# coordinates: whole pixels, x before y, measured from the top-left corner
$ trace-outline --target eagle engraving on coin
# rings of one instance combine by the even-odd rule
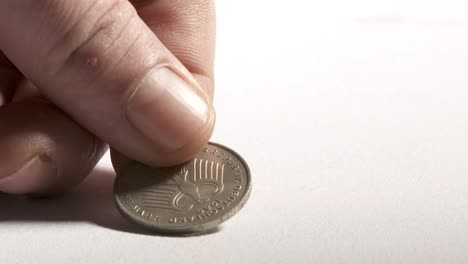
[[[143,227],[159,232],[179,234],[184,233],[203,232],[214,228],[238,212],[246,202],[250,194],[251,186],[251,177],[249,168],[241,156],[232,150],[222,145],[214,143],[208,143],[193,159],[182,164],[168,167],[151,167],[135,161],[130,162],[127,166],[118,173],[114,185],[114,197],[119,212],[129,220]]]
[[[195,203],[199,203],[208,202],[218,194],[222,192],[224,188],[224,181],[223,183],[225,165],[217,162],[195,158],[191,164],[183,166],[175,176],[165,183],[143,190],[143,206],[150,208],[154,208],[190,211],[193,207]]]

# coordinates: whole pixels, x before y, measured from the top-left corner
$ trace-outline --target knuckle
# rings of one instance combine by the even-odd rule
[[[111,56],[107,51],[123,37],[122,33],[131,20],[137,16],[134,7],[126,0],[112,0],[107,2],[105,7],[101,6],[92,8],[81,15],[71,29],[63,34],[63,38],[59,39],[53,49],[48,57],[53,57],[57,58],[56,62],[52,65],[50,71],[52,76],[60,75],[69,69],[82,69],[92,74],[87,76],[97,75],[108,67]],[[98,12],[92,9],[100,9]]]

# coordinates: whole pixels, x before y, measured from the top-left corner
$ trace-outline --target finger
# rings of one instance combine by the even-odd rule
[[[212,132],[214,120],[214,112],[208,98],[188,70],[167,49],[139,17],[130,3],[126,0],[88,0],[72,1],[50,0],[46,1],[25,0],[21,1],[0,1],[0,36],[8,36],[0,39],[0,47],[16,66],[49,98],[87,129],[126,155],[152,165],[167,165],[181,162],[193,156],[207,141]],[[42,63],[29,63],[36,60]]]
[[[126,156],[116,150],[111,148],[110,151],[111,157],[111,161],[114,169],[117,174],[120,173],[123,168],[125,168],[131,159],[130,159]]]
[[[69,189],[81,181],[95,165],[104,152],[105,146],[91,134],[83,129],[47,101],[38,97],[32,97],[21,101],[8,104],[0,108],[0,167],[0,191],[17,194],[46,195],[59,194]]]
[[[1,106],[10,101],[16,87],[22,78],[21,74],[7,58],[0,50],[0,106]]]
[[[171,0],[132,0],[140,16],[161,41],[187,68],[201,85],[204,90],[213,98],[214,88],[214,63],[215,41],[215,9],[213,0],[181,0],[177,1]],[[128,160],[124,155],[115,150],[111,149],[111,156],[114,167],[117,171],[124,167]]]

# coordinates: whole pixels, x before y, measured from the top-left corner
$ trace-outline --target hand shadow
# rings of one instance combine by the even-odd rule
[[[0,193],[0,222],[10,221],[17,221],[26,222],[30,221],[39,222],[91,222],[103,227],[119,231],[136,234],[147,235],[172,236],[170,235],[150,232],[140,228],[130,223],[118,212],[113,199],[113,185],[115,173],[109,169],[95,168],[91,173],[76,189],[62,197],[47,199],[34,199],[21,196],[9,195]]]

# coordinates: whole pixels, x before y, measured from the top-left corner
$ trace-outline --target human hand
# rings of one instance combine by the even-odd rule
[[[43,195],[61,193],[80,182],[91,170],[106,150],[106,142],[110,145],[113,164],[117,171],[125,164],[127,157],[155,166],[175,164],[189,159],[205,145],[212,133],[215,117],[211,99],[213,94],[213,70],[215,29],[214,4],[211,0],[51,0],[0,0],[0,191],[9,193]]]

